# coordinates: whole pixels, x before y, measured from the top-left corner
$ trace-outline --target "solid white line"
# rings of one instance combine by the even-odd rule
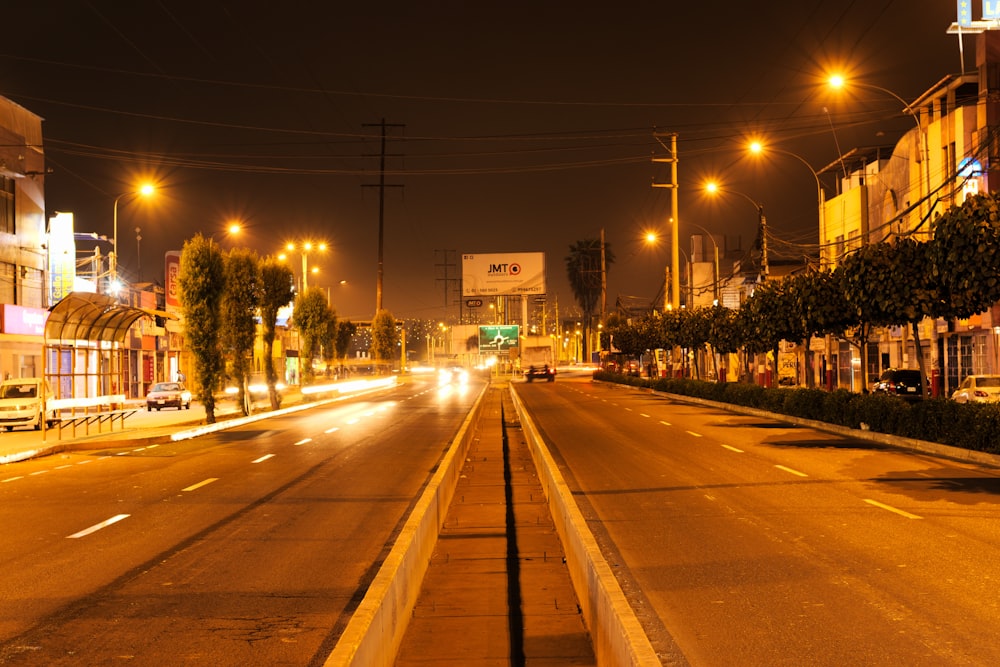
[[[666,426],[672,426],[672,424],[668,422],[660,420],[662,421],[658,422]]]
[[[84,537],[129,517],[129,514],[120,514],[114,516],[107,520],[90,527],[77,533],[71,535],[66,538],[70,539],[75,539]]]
[[[275,456],[274,454],[267,454],[251,462],[255,464],[258,463],[263,462]]]
[[[332,428],[325,430],[324,433],[329,434],[333,433],[339,430],[339,427],[332,427]]]
[[[208,478],[200,482],[185,488],[181,491],[187,492],[192,491],[218,480],[218,478]]]
[[[864,499],[864,502],[907,518],[914,519],[922,519],[922,517],[888,505],[879,502],[871,499]]]
[[[745,453],[743,452],[745,451],[729,445],[723,444],[722,443],[722,447],[734,452],[739,453]]]
[[[698,438],[703,437],[703,435],[699,433],[687,430],[686,433]]]
[[[808,477],[808,475],[802,472],[780,465],[776,465],[773,467],[790,473],[802,477]]]
[[[305,444],[306,444],[312,441],[312,438],[306,438],[294,443],[295,446],[299,446]]]

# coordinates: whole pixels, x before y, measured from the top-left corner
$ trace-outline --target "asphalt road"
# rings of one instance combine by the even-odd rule
[[[673,401],[628,388],[562,378],[551,384],[519,384],[515,387],[546,438],[614,570],[666,664],[707,665],[1000,665],[1000,599],[997,594],[1000,553],[1000,479],[996,470],[872,445],[807,429]]]
[[[116,664],[308,665],[322,663],[377,569],[421,488],[425,485],[483,385],[441,390],[430,380],[415,379],[392,390],[263,421],[191,440],[145,448],[127,446],[99,451],[76,451],[5,466],[0,488],[0,522],[5,528],[0,550],[0,663],[21,665]]]

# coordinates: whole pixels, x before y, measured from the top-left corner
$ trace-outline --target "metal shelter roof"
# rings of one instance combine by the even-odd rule
[[[50,313],[45,326],[45,341],[85,340],[115,342],[122,344],[131,326],[141,317],[155,317],[174,318],[164,311],[135,307],[122,304],[110,296],[87,292],[71,292],[49,308]]]

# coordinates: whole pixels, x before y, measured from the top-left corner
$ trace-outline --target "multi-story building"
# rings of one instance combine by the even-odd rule
[[[46,291],[46,228],[44,200],[44,155],[42,141],[41,118],[8,99],[0,97],[0,377],[27,377],[41,375],[41,345],[48,299]]]
[[[820,234],[823,264],[828,268],[865,243],[886,241],[904,233],[919,240],[929,239],[933,220],[951,207],[962,204],[968,195],[1000,189],[999,181],[990,182],[989,168],[1000,161],[1000,31],[986,30],[976,35],[976,71],[943,78],[907,107],[915,124],[895,145],[854,149],[820,172],[840,171],[840,193],[824,203]],[[926,320],[919,325],[920,349],[937,391],[949,394],[967,374],[1000,371],[1000,309],[996,306],[983,314],[962,321]],[[818,363],[832,370],[836,385],[859,390],[887,367],[919,367],[913,338],[904,326],[879,329],[867,345],[868,368],[861,369],[858,351],[845,341],[835,341],[820,352]]]

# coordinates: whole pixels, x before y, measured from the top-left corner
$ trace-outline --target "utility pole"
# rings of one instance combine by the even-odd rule
[[[382,310],[383,292],[384,222],[384,195],[386,187],[405,187],[400,184],[386,184],[385,179],[385,172],[387,128],[404,128],[404,124],[389,124],[383,119],[378,123],[365,123],[363,127],[381,127],[380,171],[379,184],[363,184],[362,187],[379,187],[378,246],[377,253],[376,311]],[[394,154],[390,157],[401,157],[401,154]]]
[[[678,185],[678,172],[677,133],[664,133],[654,131],[654,137],[663,146],[661,138],[670,137],[669,158],[653,158],[652,162],[671,163],[671,183],[658,183],[654,180],[653,187],[665,187],[671,189],[671,221],[672,225],[671,234],[671,306],[676,309],[680,307],[679,258],[679,238]]]
[[[457,254],[457,250],[435,250],[435,256],[439,253],[442,255],[442,260],[435,263],[436,269],[443,269],[443,277],[436,277],[436,280],[444,283],[444,303],[446,316],[451,302],[450,298],[453,291],[453,284],[459,282],[459,277],[450,272],[449,269],[454,269],[456,265],[455,258]],[[459,324],[463,323],[462,320],[462,303],[461,298],[458,299],[459,309]]]

